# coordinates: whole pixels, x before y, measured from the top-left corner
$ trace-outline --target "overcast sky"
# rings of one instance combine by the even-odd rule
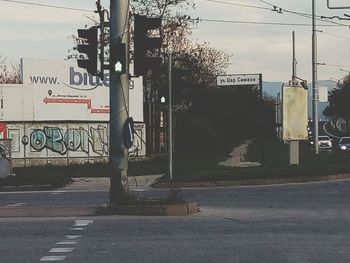
[[[298,15],[285,12],[281,14],[271,11],[272,6],[259,0],[220,0],[213,2],[206,0],[193,0],[197,8],[190,13],[194,16],[205,19],[246,22],[299,24],[310,24],[306,26],[293,25],[287,26],[233,23],[227,22],[201,22],[193,31],[192,40],[199,42],[210,42],[212,46],[232,54],[231,64],[227,73],[262,73],[265,81],[288,81],[291,77],[292,49],[292,33],[294,29],[296,36],[296,51],[298,64],[297,75],[310,81],[311,77],[311,19]],[[0,54],[16,63],[22,57],[63,59],[67,57],[67,53],[74,43],[68,36],[72,34],[76,34],[76,30],[89,23],[87,16],[95,15],[90,12],[74,11],[12,3],[0,0]],[[342,78],[346,73],[338,69],[350,70],[350,31],[349,27],[317,21],[319,25],[317,29],[324,31],[318,33],[318,62],[328,64],[319,66],[319,79]],[[311,0],[268,0],[265,1],[285,10],[311,14]],[[95,0],[22,0],[24,1],[95,10]],[[315,0],[317,4],[317,15],[344,17],[344,13],[350,15],[350,9],[334,10],[327,9],[327,0]],[[349,5],[348,0],[329,0],[331,5]],[[245,7],[233,4],[248,5],[271,9],[268,10],[250,7]],[[331,20],[350,26],[350,21],[340,21],[335,19]],[[104,5],[109,8],[109,0],[103,0]],[[219,3],[226,2],[232,4]]]

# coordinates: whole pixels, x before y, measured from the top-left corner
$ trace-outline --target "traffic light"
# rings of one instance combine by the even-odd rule
[[[161,58],[149,57],[147,56],[149,51],[160,48],[163,40],[159,37],[150,37],[147,31],[156,29],[161,27],[161,18],[149,18],[145,16],[135,15],[134,36],[134,74],[137,76],[144,75],[146,71],[147,65],[155,62],[159,62]]]
[[[78,59],[78,67],[83,68],[84,68],[92,75],[96,76],[97,74],[97,49],[98,43],[97,30],[97,26],[96,28],[95,26],[88,29],[78,29],[78,37],[82,39],[85,39],[85,43],[81,44],[78,44],[77,49],[79,53],[87,55],[88,59]]]
[[[110,61],[111,65],[111,69],[115,71],[116,73],[121,74],[125,74],[126,72],[126,48],[126,44],[124,43],[120,43],[113,45],[111,48],[111,56]]]

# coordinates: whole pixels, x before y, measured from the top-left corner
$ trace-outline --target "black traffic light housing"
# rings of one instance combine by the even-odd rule
[[[78,65],[80,68],[84,68],[92,75],[96,76],[97,74],[97,51],[98,45],[97,26],[96,28],[95,26],[88,29],[78,29],[78,37],[81,39],[85,39],[85,43],[81,44],[78,44],[77,49],[79,53],[87,55],[88,59],[78,59]]]
[[[157,17],[153,17],[149,18],[145,16],[135,15],[134,34],[134,74],[137,76],[144,75],[149,64],[160,62],[160,58],[150,57],[147,56],[148,52],[155,49],[159,49],[162,44],[162,38],[158,37],[150,37],[147,31],[156,29],[161,27],[161,18]]]

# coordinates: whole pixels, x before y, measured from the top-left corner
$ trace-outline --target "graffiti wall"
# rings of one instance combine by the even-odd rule
[[[99,163],[108,161],[109,138],[109,127],[107,123],[35,123],[1,123],[6,127],[7,133],[7,138],[11,139],[12,147],[11,145],[13,162],[13,167],[51,165],[63,165],[91,163]],[[129,152],[131,157],[135,157],[146,156],[145,147],[145,126],[142,122],[135,125],[136,134],[134,144]]]

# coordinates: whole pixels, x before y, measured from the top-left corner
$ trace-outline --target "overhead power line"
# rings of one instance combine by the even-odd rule
[[[196,19],[191,19],[194,21],[208,22],[225,23],[247,24],[262,25],[266,25],[285,26],[311,26],[311,24],[307,23],[289,23],[273,22],[269,22],[249,21],[232,20],[212,19],[202,18],[198,18]],[[324,25],[318,25],[321,27],[335,27],[340,25],[334,25],[326,24]]]
[[[328,35],[337,37],[342,38],[348,40],[350,40],[350,38],[335,34],[322,31],[323,30],[317,30],[317,32]]]
[[[252,5],[250,5],[235,3],[228,2],[216,0],[206,0],[204,1],[210,2],[224,4],[229,4],[231,5],[244,7],[258,9],[271,11],[271,9],[269,8]]]
[[[312,16],[311,14],[307,13],[299,12],[290,10],[283,8],[280,7],[264,0],[257,0],[259,1],[270,6],[272,6],[277,12],[277,9],[281,11],[282,12],[290,13],[293,14],[308,18],[311,18]],[[329,20],[327,17],[319,16],[315,16],[315,18],[316,20],[330,23],[340,25],[349,27],[349,25]]]
[[[323,64],[319,64],[323,66],[336,67],[350,67],[350,65],[345,65],[333,64],[321,63]]]
[[[241,6],[242,7],[258,9],[270,11],[275,11],[282,14],[283,12],[292,14],[300,16],[307,18],[311,18],[312,16],[311,14],[300,12],[289,10],[279,7],[278,6],[263,0],[257,0],[259,1],[272,7],[273,8],[269,8],[258,6],[252,5],[248,5],[236,3],[223,1],[219,0],[204,0],[204,1],[222,4],[237,6]],[[350,27],[349,25],[348,25],[333,21],[331,21],[328,19],[322,19],[321,16],[316,16],[316,20],[320,21],[341,26],[343,26]]]
[[[45,7],[52,8],[62,9],[69,10],[85,12],[92,12],[94,13],[96,11],[85,9],[79,8],[69,7],[54,5],[43,4],[39,3],[31,2],[22,1],[12,0],[2,0],[0,1],[6,2],[20,4],[30,5],[35,6]]]

